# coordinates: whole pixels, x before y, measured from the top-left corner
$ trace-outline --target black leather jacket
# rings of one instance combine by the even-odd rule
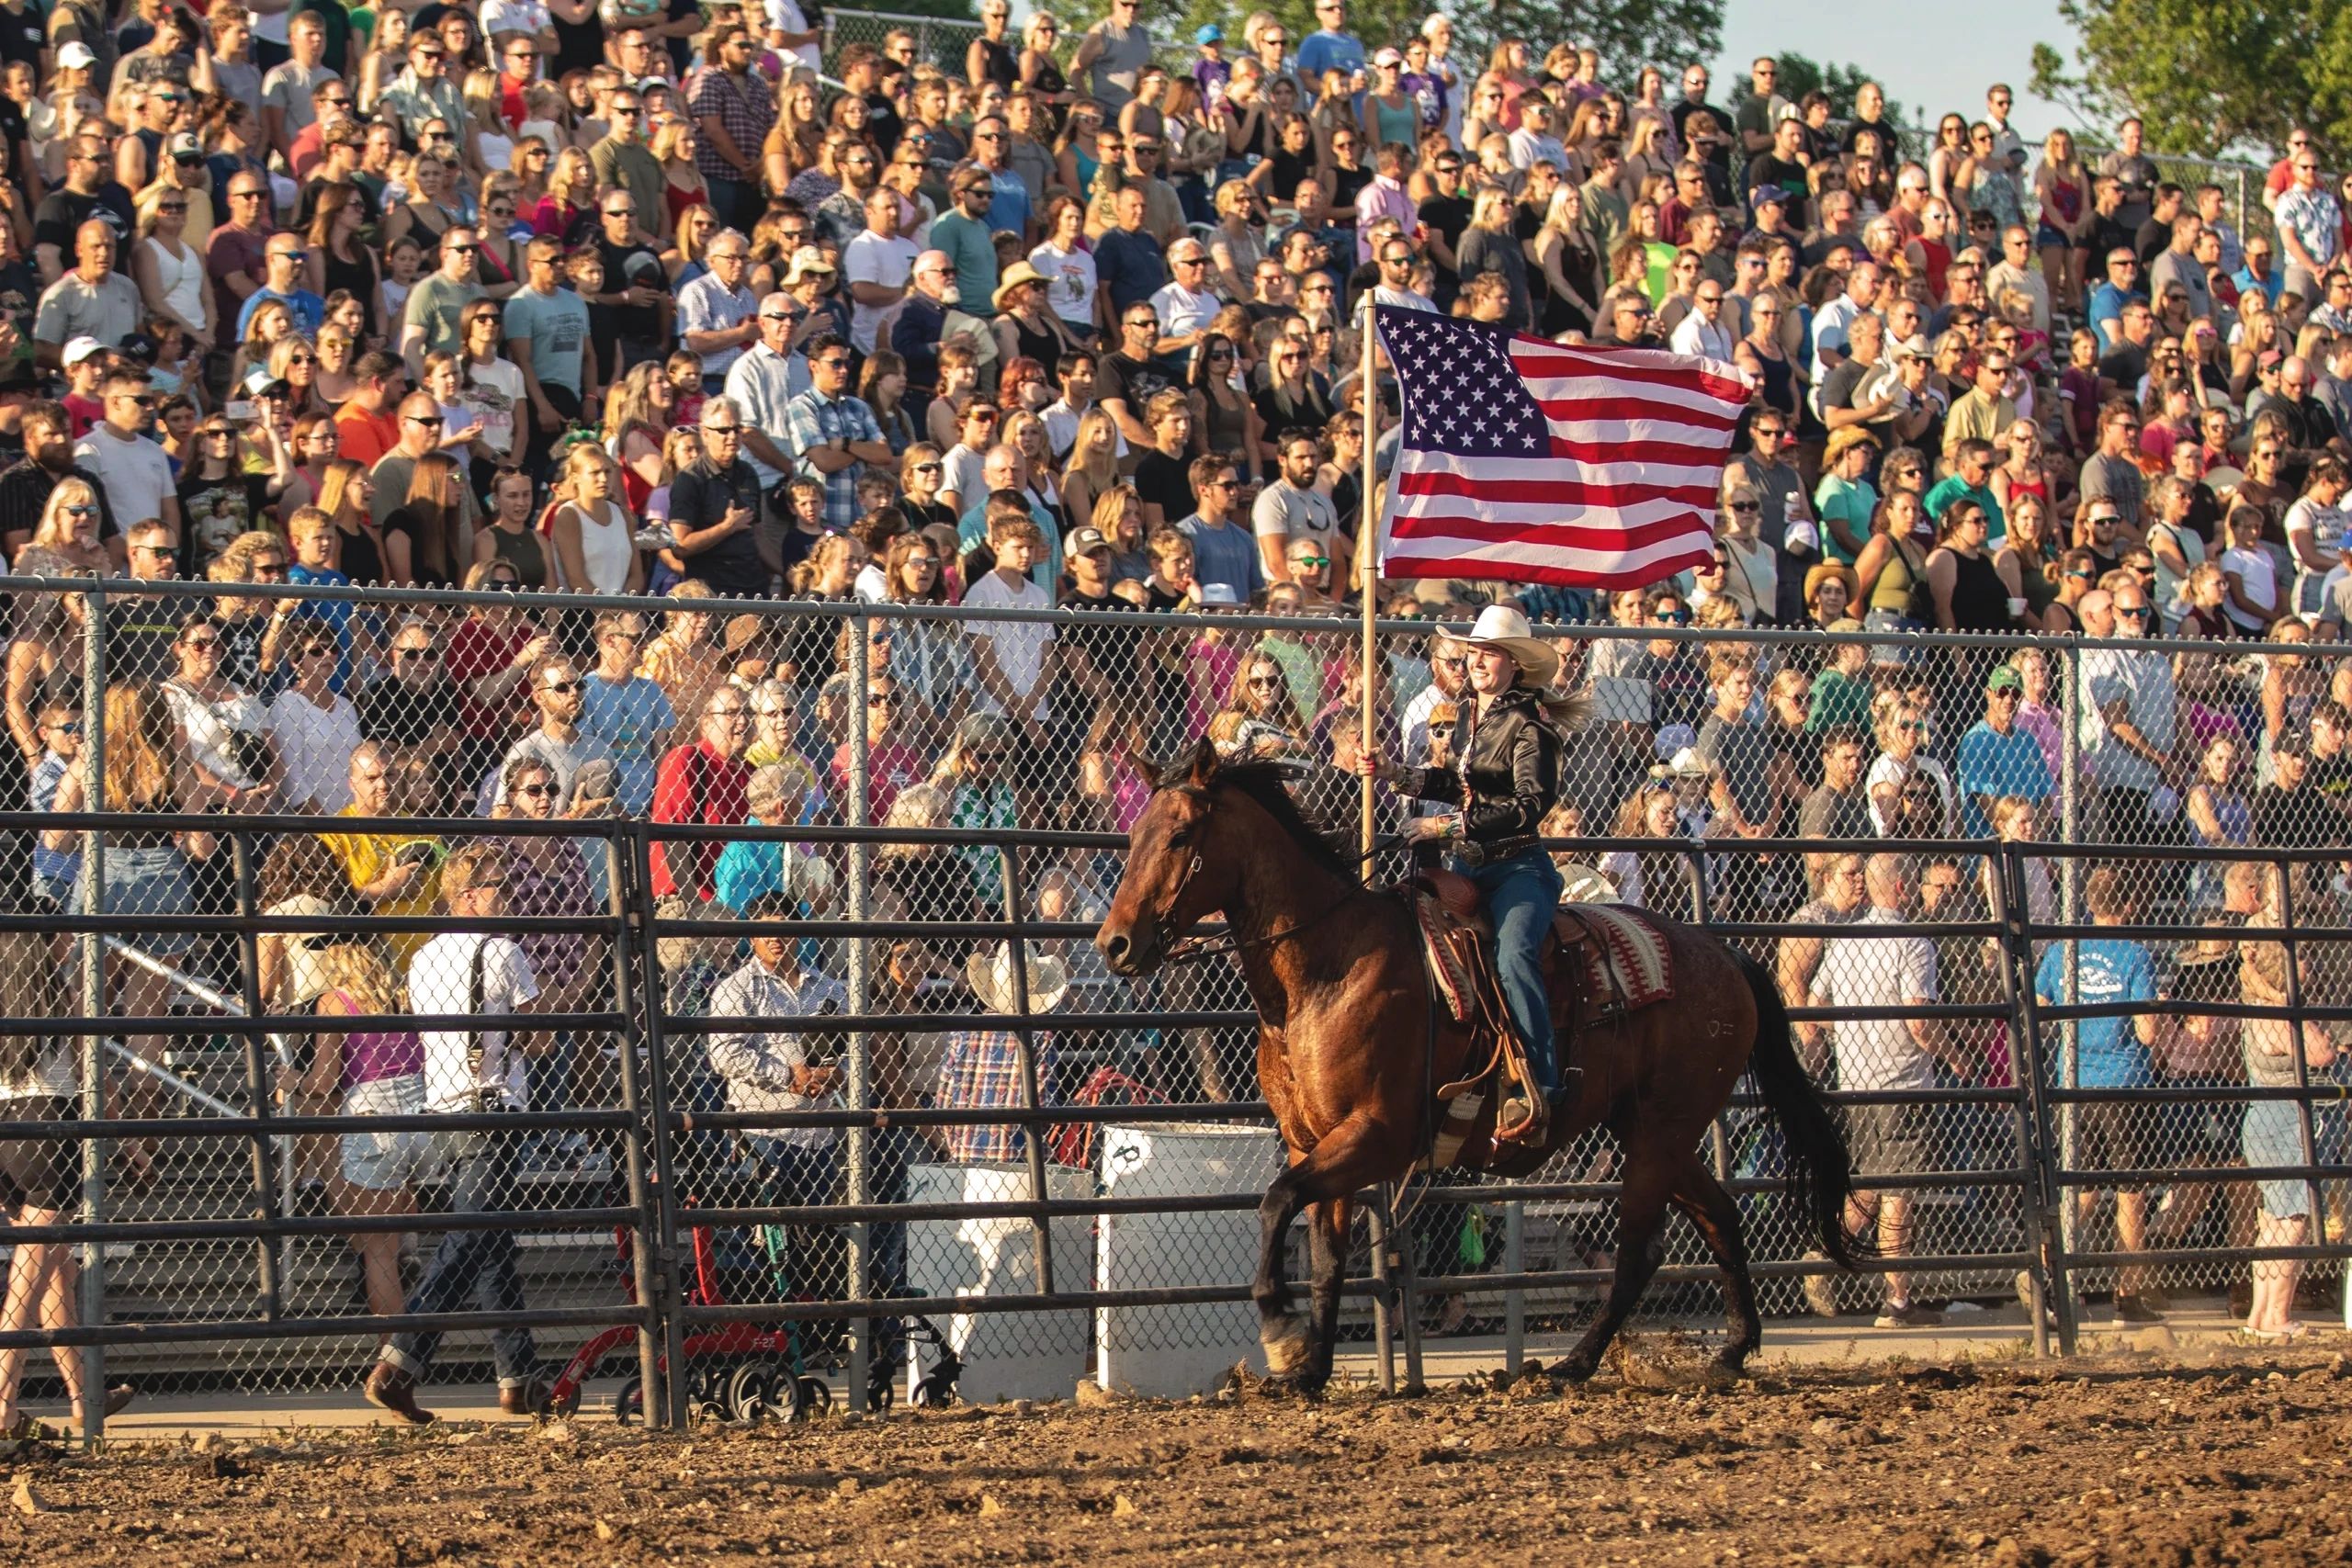
[[[1558,795],[1563,742],[1559,730],[1546,717],[1534,693],[1519,686],[1498,695],[1483,717],[1467,696],[1460,705],[1462,717],[1456,733],[1457,762],[1452,769],[1407,769],[1402,789],[1407,795],[1461,806],[1465,840],[1477,851],[1467,858],[1497,861],[1536,848],[1540,822]]]

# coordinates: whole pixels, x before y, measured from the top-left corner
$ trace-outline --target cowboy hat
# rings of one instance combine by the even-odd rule
[[[1025,260],[1014,262],[1005,269],[991,297],[992,307],[1001,311],[1005,310],[1007,298],[1014,290],[1031,283],[1045,283],[1048,280]]]
[[[1464,640],[1472,647],[1499,650],[1510,657],[1532,684],[1539,688],[1548,687],[1558,673],[1562,657],[1552,646],[1532,637],[1525,615],[1510,606],[1491,604],[1483,609]]]
[[[998,1014],[1012,1014],[1020,1011],[1014,991],[1010,944],[999,944],[992,949],[972,953],[965,963],[966,980],[987,1011]],[[1052,1011],[1069,987],[1067,967],[1057,959],[1031,955],[1026,962],[1027,1013],[1035,1014]]]

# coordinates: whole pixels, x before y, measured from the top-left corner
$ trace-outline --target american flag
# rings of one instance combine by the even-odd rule
[[[1380,570],[1389,578],[1464,577],[1616,589],[1645,586],[1710,559],[1717,486],[1749,383],[1734,366],[1648,349],[1563,345],[1506,329],[1404,308],[1378,306],[1375,325],[1402,389],[1403,428],[1381,529]]]

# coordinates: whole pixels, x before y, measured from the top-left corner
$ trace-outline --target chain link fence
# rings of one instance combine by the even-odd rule
[[[1272,615],[954,611],[913,604],[729,603],[125,582],[17,583],[9,721],[30,755],[0,829],[5,1041],[0,1161],[18,1199],[13,1270],[79,1263],[78,1312],[46,1323],[13,1296],[0,1347],[91,1345],[108,1367],[227,1386],[352,1383],[386,1359],[425,1382],[492,1372],[637,1414],[743,1414],[825,1401],[1063,1391],[1081,1370],[1124,1386],[1204,1386],[1250,1351],[1256,1201],[1282,1157],[1257,1095],[1255,1012],[1227,964],[1115,976],[1091,945],[1149,789],[1135,762],[1209,738],[1228,756],[1282,760],[1309,816],[1352,838],[1361,684],[1353,624],[1285,592]],[[2255,1269],[2332,1270],[2342,1253],[2345,841],[2352,664],[2324,643],[2157,643],[1711,629],[1670,590],[1620,599],[1621,620],[1555,628],[1569,684],[1592,704],[1544,829],[1574,889],[1711,926],[1774,969],[1813,1071],[1843,1107],[1870,1198],[1848,1217],[1891,1253],[1884,1276],[1830,1276],[1779,1188],[1780,1149],[1756,1102],[1736,1098],[1704,1151],[1741,1204],[1770,1314],[2047,1303],[2046,1335],[2245,1289]],[[1358,1254],[1349,1330],[1571,1325],[1596,1302],[1614,1247],[1612,1140],[1597,1132],[1515,1184],[1450,1172],[1401,1201],[1386,1245]],[[1460,648],[1426,621],[1384,622],[1372,704],[1384,755],[1443,766],[1464,713]],[[1717,1297],[1695,1236],[1678,1230],[1647,1313],[1706,1313]],[[1381,829],[1435,807],[1381,792]]]

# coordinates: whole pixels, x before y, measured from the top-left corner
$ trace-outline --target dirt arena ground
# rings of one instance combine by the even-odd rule
[[[1564,1393],[1544,1379],[1388,1401],[1349,1390],[1314,1404],[1250,1393],[1189,1404],[1069,1402],[666,1437],[615,1427],[608,1420],[292,1438],[271,1447],[203,1440],[82,1457],[18,1456],[0,1498],[0,1561],[28,1568],[117,1563],[508,1564],[763,1562],[905,1565],[960,1563],[1385,1562],[2192,1564],[2322,1562],[2352,1559],[2352,1360],[2324,1351],[2037,1363],[2011,1360],[1770,1371],[1735,1387],[1705,1387],[1673,1344],[1647,1343],[1589,1386]]]

